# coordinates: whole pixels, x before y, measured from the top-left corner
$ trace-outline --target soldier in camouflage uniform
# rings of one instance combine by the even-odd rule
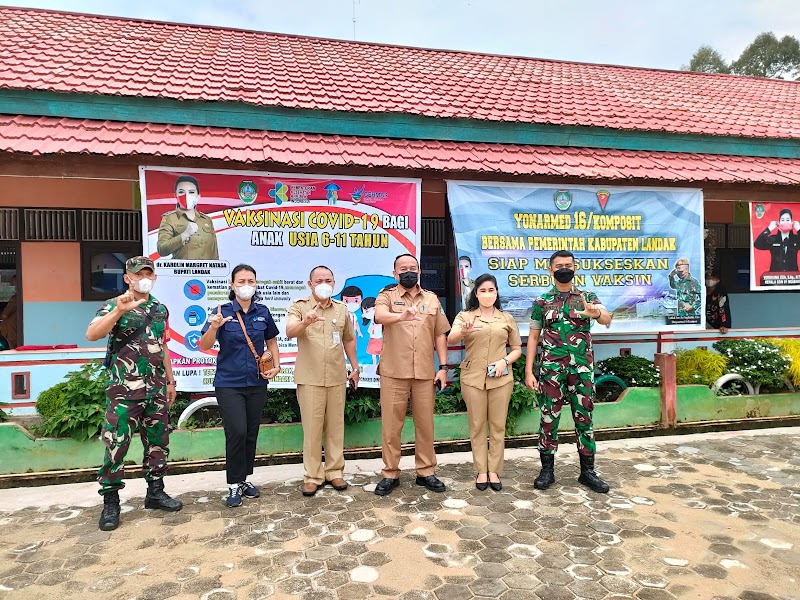
[[[104,462],[98,473],[99,491],[105,501],[99,525],[101,530],[113,530],[119,525],[120,505],[118,490],[123,488],[124,461],[135,429],[139,427],[144,449],[143,469],[148,488],[144,507],[178,512],[183,504],[165,493],[163,480],[167,465],[169,433],[169,407],[175,402],[176,388],[166,344],[168,340],[168,309],[149,293],[155,279],[154,265],[151,259],[141,256],[128,259],[124,279],[130,289],[117,298],[110,300],[100,309],[87,330],[87,339],[95,341],[109,335],[109,353],[106,364],[109,370],[110,382],[107,392],[106,422],[102,431],[102,439],[106,447]]]
[[[537,489],[547,489],[554,481],[554,460],[558,445],[557,434],[562,407],[569,404],[574,419],[581,472],[578,481],[599,493],[608,493],[609,487],[594,472],[594,457],[596,450],[592,420],[594,389],[593,354],[590,330],[592,318],[603,324],[611,323],[611,316],[594,293],[580,291],[572,283],[576,266],[573,254],[567,251],[558,251],[551,256],[549,269],[556,282],[553,288],[535,300],[532,306],[530,329],[527,345],[526,386],[533,390],[538,390],[541,413],[539,436],[539,447],[542,469],[534,484]],[[534,359],[540,340],[542,345],[541,370],[538,382],[533,372]]]
[[[699,319],[701,304],[701,287],[697,279],[692,276],[689,269],[689,262],[688,258],[680,258],[675,263],[674,268],[669,275],[669,281],[670,287],[676,290],[677,298],[677,316],[682,317],[696,317],[699,324]]]

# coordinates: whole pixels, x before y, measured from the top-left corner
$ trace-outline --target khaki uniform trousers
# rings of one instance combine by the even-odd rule
[[[342,477],[345,463],[343,453],[344,419],[345,384],[329,387],[298,384],[296,393],[300,409],[303,434],[303,462],[305,471],[304,482],[320,485],[327,481]],[[322,460],[323,435],[324,437],[325,461],[323,469]]]
[[[409,392],[412,398],[412,414],[415,431],[415,463],[417,476],[433,476],[437,462],[434,447],[434,422],[433,418],[435,395],[433,379],[399,379],[382,375],[380,383],[380,395],[382,426],[382,456],[385,467],[382,471],[383,478],[397,479],[400,474],[399,466],[401,455],[401,434],[407,411]]]
[[[514,383],[512,379],[506,384],[494,389],[479,389],[462,383],[462,394],[467,407],[471,443],[473,455],[473,466],[475,474],[492,472],[501,475],[504,465],[505,429],[509,403]],[[487,444],[487,424],[489,432],[489,438]]]

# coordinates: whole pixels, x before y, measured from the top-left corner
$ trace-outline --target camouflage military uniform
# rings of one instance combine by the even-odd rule
[[[669,281],[671,287],[676,290],[678,307],[677,316],[699,316],[701,304],[701,289],[699,281],[689,274],[685,279],[676,274],[670,276]],[[686,310],[685,305],[691,305],[691,310]]]
[[[590,330],[591,319],[575,314],[584,309],[581,294],[586,294],[587,304],[601,305],[596,295],[591,292],[582,292],[574,286],[563,295],[554,287],[533,302],[530,326],[532,330],[541,330],[542,355],[539,382],[541,417],[539,435],[539,449],[541,453],[555,453],[558,446],[558,429],[562,407],[569,403],[575,424],[578,452],[583,455],[593,455],[596,450],[592,420],[594,389],[593,355]]]
[[[124,461],[135,429],[139,427],[144,448],[143,471],[148,482],[162,479],[166,471],[169,435],[169,420],[164,359],[168,337],[168,309],[150,294],[147,302],[121,316],[116,326],[109,335],[111,345],[140,326],[148,313],[152,315],[150,323],[138,337],[131,340],[114,355],[109,369],[110,383],[107,392],[106,422],[102,431],[102,439],[106,447],[104,462],[98,473],[101,495],[123,488]],[[114,310],[115,300],[110,300],[97,313],[97,319]]]

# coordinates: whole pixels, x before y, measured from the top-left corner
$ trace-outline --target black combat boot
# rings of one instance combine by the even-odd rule
[[[577,481],[598,493],[607,493],[610,487],[603,481],[599,477],[594,470],[594,455],[587,455],[579,454],[581,473]]]
[[[120,512],[120,499],[117,491],[113,491],[103,495],[104,506],[99,521],[99,529],[103,531],[109,531],[114,530],[119,526]]]
[[[534,482],[534,487],[540,490],[544,490],[546,489],[555,482],[554,469],[554,463],[555,455],[552,453],[548,453],[540,452],[540,456],[542,467],[539,475]]]
[[[165,493],[163,480],[148,481],[148,490],[145,499],[144,507],[148,509],[160,509],[173,512],[181,510],[183,505],[180,500],[174,499]]]

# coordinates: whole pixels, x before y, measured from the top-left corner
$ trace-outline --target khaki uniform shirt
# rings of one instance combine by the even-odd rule
[[[189,259],[200,260],[219,260],[217,240],[212,219],[203,213],[195,210],[195,221],[197,225],[197,231],[184,243],[180,236],[184,232],[191,222],[183,209],[178,208],[175,210],[164,214],[159,229],[157,244],[158,254],[162,256],[170,256],[174,259],[185,260]]]
[[[508,374],[501,377],[488,377],[488,365],[497,362],[507,355],[506,346],[521,346],[521,339],[516,321],[509,313],[495,309],[492,317],[488,319],[480,316],[480,310],[472,311],[462,311],[456,317],[454,325],[462,327],[476,317],[475,326],[480,328],[468,334],[463,338],[466,350],[465,358],[461,365],[461,383],[481,389],[491,389],[503,386],[513,379],[512,371],[509,366]]]
[[[376,299],[376,307],[385,306],[393,313],[401,313],[408,307],[415,306],[418,312],[419,320],[403,321],[388,325],[384,325],[383,332],[384,337],[379,366],[379,374],[394,378],[409,379],[427,379],[431,380],[435,377],[434,362],[434,341],[437,336],[445,334],[450,328],[449,322],[444,314],[437,296],[431,292],[418,288],[419,292],[415,297],[402,286],[397,286],[381,292]]]
[[[327,308],[317,308],[317,314],[325,319],[311,324],[297,338],[298,349],[294,372],[294,380],[296,384],[330,387],[346,383],[347,377],[345,358],[342,342],[353,340],[355,335],[351,319],[346,307],[342,302],[332,299]],[[315,307],[317,302],[312,295],[307,298],[295,301],[289,308],[288,315],[292,315],[302,322],[307,313]]]

